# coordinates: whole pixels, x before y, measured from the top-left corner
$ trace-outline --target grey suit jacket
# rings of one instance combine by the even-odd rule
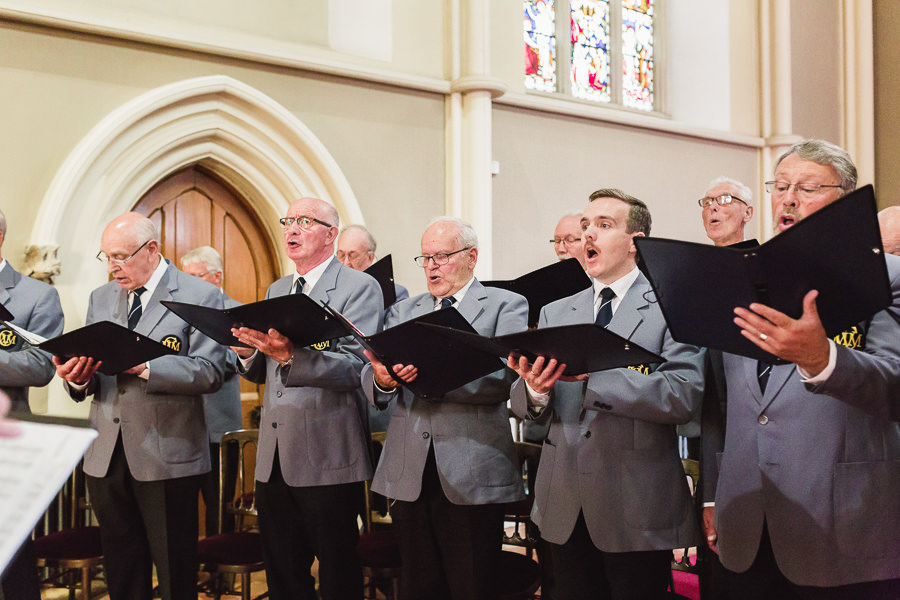
[[[688,422],[701,405],[704,351],[693,346],[677,343],[671,337],[648,281],[641,273],[620,302],[608,329],[668,359],[656,368],[640,365],[592,373],[586,382],[557,382],[551,392],[550,404],[540,415],[552,423],[543,447],[535,488],[535,503],[532,516],[544,539],[560,545],[569,539],[581,511],[595,547],[607,552],[647,551],[690,546],[697,542],[698,527],[684,470],[678,454],[675,425]],[[546,306],[541,313],[539,327],[593,322],[593,287]],[[528,410],[526,384],[521,378],[513,385],[511,397],[513,411],[524,418],[534,417]]]
[[[395,303],[396,303],[409,298],[409,294],[408,289],[401,285],[394,283],[395,291]]]
[[[392,394],[377,393],[371,365],[366,365],[363,374],[363,387],[371,402],[383,405],[390,402],[391,417],[384,449],[372,485],[374,491],[393,499],[413,501],[420,496],[422,479],[429,448],[433,445],[437,468],[443,491],[451,503],[467,505],[509,502],[523,498],[522,481],[508,419],[506,402],[514,372],[505,369],[481,378],[448,393],[441,399],[422,400],[404,387]],[[522,296],[497,288],[486,288],[476,280],[456,308],[479,334],[494,336],[527,330],[527,302]],[[433,296],[426,293],[391,306],[386,314],[385,327],[389,327],[435,310]]]
[[[829,586],[900,577],[900,423],[900,258],[887,255],[893,293],[893,306],[875,315],[864,333],[865,350],[838,347],[836,367],[826,382],[814,387],[803,384],[795,365],[775,366],[771,372],[764,396],[759,390],[755,360],[725,354],[725,367],[728,393],[727,430],[716,495],[716,517],[720,558],[725,566],[736,571],[746,571],[755,556],[765,519],[779,569],[793,582],[802,585]],[[845,341],[862,341],[861,337],[847,336]]]
[[[361,344],[348,336],[311,347],[295,348],[292,366],[285,370],[276,361],[259,354],[255,355],[244,376],[252,381],[266,384],[256,464],[256,479],[265,483],[270,479],[277,444],[283,480],[290,486],[300,487],[349,483],[369,479],[372,473],[369,445],[367,408],[358,377],[365,361]],[[366,335],[378,332],[384,299],[379,284],[371,276],[344,266],[333,258],[308,296],[322,303],[327,302],[351,321]],[[267,299],[291,293],[292,277],[288,276],[273,283],[267,291]]]
[[[222,383],[225,355],[223,347],[190,326],[159,302],[169,300],[223,308],[222,298],[216,286],[181,272],[170,264],[147,303],[135,331],[156,340],[176,345],[179,354],[160,357],[149,362],[149,380],[126,374],[110,376],[97,373],[83,390],[76,390],[65,384],[70,396],[78,402],[91,395],[90,421],[99,434],[85,455],[84,472],[95,477],[106,475],[117,439],[121,435],[125,454],[131,474],[139,481],[154,481],[202,474],[210,470],[209,443],[203,410],[202,395],[216,390]],[[113,281],[92,291],[85,324],[107,320],[127,327],[127,292]]]
[[[0,273],[0,301],[13,315],[13,324],[46,338],[56,337],[62,333],[64,323],[63,314],[57,290],[48,284],[20,275],[8,262]],[[13,331],[4,326],[0,326],[0,389],[10,397],[13,410],[28,411],[28,386],[43,386],[49,383],[55,373],[51,354],[30,346]]]
[[[225,348],[226,358],[224,365],[224,377],[221,389],[211,394],[203,394],[203,400],[204,410],[210,443],[219,444],[224,433],[242,428],[242,420],[240,392],[240,378],[238,374],[238,358],[235,352],[229,348]],[[225,308],[233,308],[241,304],[223,292],[222,293]]]

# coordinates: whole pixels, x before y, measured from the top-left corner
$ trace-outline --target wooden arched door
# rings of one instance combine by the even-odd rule
[[[224,287],[227,294],[239,302],[248,303],[263,299],[268,286],[281,275],[276,251],[258,216],[235,191],[210,172],[197,165],[193,165],[168,177],[154,186],[138,201],[133,210],[149,217],[160,229],[163,255],[180,268],[180,257],[198,246],[208,245],[217,249],[222,256],[224,268]],[[260,387],[242,379],[242,409],[245,427],[249,426],[248,413],[260,403]]]

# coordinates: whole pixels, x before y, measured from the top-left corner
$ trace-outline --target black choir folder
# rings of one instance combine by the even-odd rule
[[[14,319],[14,315],[7,309],[5,305],[0,304],[0,321],[11,321]]]
[[[418,372],[417,378],[411,383],[400,382],[418,396],[424,398],[437,398],[476,379],[504,368],[505,364],[494,353],[473,349],[438,331],[421,326],[426,323],[469,332],[477,336],[473,328],[454,307],[429,312],[422,316],[404,322],[371,336],[364,335],[337,311],[326,304],[327,309],[344,322],[353,335],[382,362],[388,366],[396,364],[414,365]]]
[[[396,300],[396,291],[393,273],[391,254],[389,254],[371,265],[364,271],[378,281],[382,291],[384,304],[384,308],[391,306]]]
[[[827,335],[832,337],[890,305],[892,297],[878,225],[876,204],[872,185],[867,185],[824,207],[764,244],[752,249],[734,249],[659,238],[636,237],[635,242],[673,338],[678,341],[717,349],[770,362],[782,362],[744,338],[733,321],[735,307],[748,307],[750,303],[760,302],[797,319],[802,313],[802,298],[811,289],[818,290],[817,309]]]
[[[176,354],[174,350],[150,338],[109,321],[99,321],[34,345],[64,359],[81,356],[86,356],[101,361],[99,372],[108,375],[114,375],[141,363],[169,354]]]
[[[591,280],[576,259],[570,258],[538,269],[512,280],[482,281],[483,285],[505,289],[522,295],[528,300],[529,308],[528,326],[533,327],[537,326],[541,308],[546,305],[556,300],[570,296],[590,286]]]
[[[306,294],[289,294],[227,309],[220,309],[172,301],[160,301],[171,311],[209,337],[223,345],[249,347],[236,339],[231,332],[231,328],[243,326],[263,332],[274,329],[291,340],[295,346],[306,346],[326,340],[342,337],[349,334],[343,323],[336,319],[317,302]]]
[[[614,368],[663,363],[665,359],[596,324],[577,324],[537,329],[496,337],[484,337],[475,333],[426,323],[423,326],[456,340],[474,350],[481,351],[505,358],[512,352],[523,355],[532,363],[537,356],[557,359],[558,363],[566,363],[565,375],[571,376]]]

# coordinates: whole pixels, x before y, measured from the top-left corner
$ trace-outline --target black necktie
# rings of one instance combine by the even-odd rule
[[[764,393],[766,389],[768,379],[772,369],[773,364],[760,360],[757,363],[757,373],[759,386],[762,393]]]
[[[128,314],[128,329],[133,330],[136,326],[142,314],[142,303],[140,297],[146,290],[145,286],[133,290],[132,306]]]
[[[298,294],[302,294],[303,292],[303,288],[305,284],[305,279],[301,276],[297,278],[296,283],[295,289],[293,293]]]
[[[440,309],[443,309],[451,307],[454,302],[456,301],[454,297],[452,296],[441,299],[440,304]]]
[[[617,294],[609,287],[604,287],[600,293],[601,301],[599,309],[595,320],[595,324],[605,328],[608,325],[612,318],[612,310],[611,303]]]

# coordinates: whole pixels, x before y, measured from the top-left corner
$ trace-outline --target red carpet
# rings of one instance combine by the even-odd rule
[[[698,575],[678,571],[673,571],[674,589],[673,591],[678,594],[694,600],[699,600],[700,596],[699,591]]]

